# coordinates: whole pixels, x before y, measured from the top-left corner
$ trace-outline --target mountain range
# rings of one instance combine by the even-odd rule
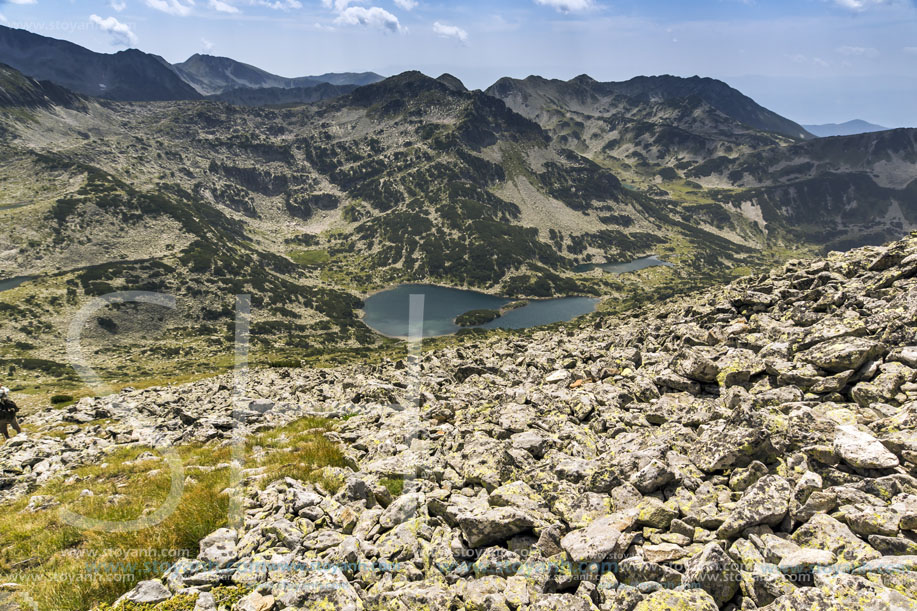
[[[806,130],[818,137],[846,136],[888,130],[889,128],[874,124],[861,120],[851,120],[841,124],[834,123],[815,125],[805,125]]]
[[[24,30],[0,26],[0,61],[33,78],[52,81],[78,93],[119,101],[135,101],[194,100],[207,96],[242,95],[233,91],[265,88],[288,89],[305,89],[325,84],[341,87],[363,85],[379,81],[382,77],[373,73],[349,73],[287,78],[274,75],[255,67],[227,58],[196,54],[184,62],[172,65],[161,57],[132,49],[111,54],[97,53],[69,42],[42,36]],[[292,96],[274,95],[284,103],[307,100],[310,96],[301,92]],[[326,94],[341,92],[324,89]]]
[[[642,77],[622,83],[601,83],[583,75],[569,81],[502,79],[485,91],[470,91],[452,74],[431,78],[416,71],[361,85],[346,79],[376,79],[371,75],[347,75],[336,83],[282,82],[255,68],[201,55],[185,68],[201,91],[179,78],[180,71],[154,56],[127,52],[103,56],[108,63],[135,57],[158,76],[144,82],[109,80],[100,97],[89,96],[98,77],[75,66],[32,79],[13,67],[0,66],[0,277],[29,275],[33,280],[0,294],[10,340],[0,363],[59,372],[64,322],[93,297],[116,291],[136,289],[174,294],[184,306],[168,313],[146,305],[112,308],[85,339],[112,376],[124,374],[125,355],[143,355],[132,376],[151,376],[162,368],[210,367],[232,340],[232,294],[248,293],[257,312],[252,331],[270,359],[298,359],[387,344],[358,320],[363,298],[371,292],[400,282],[431,282],[525,298],[572,294],[604,296],[607,308],[625,307],[711,284],[804,253],[886,241],[917,225],[917,130],[906,129],[821,139],[719,81],[704,78]],[[629,276],[575,271],[583,264],[628,260],[655,253],[674,265]],[[19,63],[50,56],[51,43],[4,31],[4,50],[17,39]],[[111,75],[121,74],[97,58],[83,64]],[[168,101],[161,82],[186,92]],[[140,322],[149,313],[158,324]]]

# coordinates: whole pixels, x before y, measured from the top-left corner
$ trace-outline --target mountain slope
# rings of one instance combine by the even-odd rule
[[[356,89],[356,85],[332,85],[328,83],[318,83],[313,86],[286,88],[276,87],[246,88],[230,89],[218,94],[207,96],[208,99],[220,101],[242,106],[274,106],[310,104],[342,96]]]
[[[383,77],[373,73],[332,73],[316,76],[289,78],[274,75],[256,67],[224,57],[196,54],[184,62],[174,64],[174,68],[181,77],[203,95],[216,95],[239,89],[281,88],[279,89],[306,88],[323,83],[339,86],[361,86],[382,80]]]
[[[104,316],[92,339],[114,372],[128,354],[144,354],[158,367],[203,368],[231,340],[232,294],[250,294],[259,313],[254,323],[273,359],[296,359],[385,343],[360,322],[357,311],[367,293],[405,282],[429,282],[525,298],[572,294],[617,296],[620,307],[700,287],[821,245],[899,234],[913,224],[906,216],[889,221],[889,206],[848,204],[869,194],[871,175],[906,176],[917,168],[910,132],[877,134],[871,146],[841,138],[798,143],[744,126],[697,98],[642,104],[618,95],[588,114],[555,106],[529,119],[487,93],[466,91],[455,80],[408,72],[319,103],[298,106],[246,107],[211,101],[104,104],[89,101],[83,109],[58,106],[0,108],[0,147],[5,169],[0,181],[0,277],[29,275],[37,278],[0,297],[12,309],[11,358],[56,363],[65,331],[58,326],[83,303],[113,290],[153,290],[178,295],[186,305],[162,319],[168,334],[160,339],[129,310]],[[792,198],[794,185],[767,178],[802,153],[826,159],[811,193]],[[625,277],[579,269],[582,264],[630,260],[655,253],[674,266]],[[124,346],[102,350],[115,339],[109,329],[121,330]],[[731,172],[730,163],[748,164],[750,174]],[[711,166],[708,151],[723,151]],[[805,217],[807,197],[816,207]],[[628,160],[615,155],[631,146]]]
[[[591,114],[603,114],[600,109],[617,97],[631,98],[639,105],[662,102],[672,102],[692,98],[700,100],[714,109],[737,122],[759,131],[774,133],[794,140],[812,137],[801,126],[766,109],[723,82],[707,78],[693,77],[688,79],[670,76],[639,77],[623,82],[600,83],[585,74],[568,81],[547,81],[538,77],[530,77],[522,81],[505,78],[492,85],[487,92],[506,101],[515,110],[522,112],[520,102],[511,98],[535,98],[530,105],[541,110],[545,109],[538,99],[540,95],[532,89],[551,87],[555,96],[560,95],[563,99],[561,107]]]
[[[847,122],[839,124],[834,123],[815,125],[804,125],[805,129],[817,137],[825,137],[853,135],[888,130],[889,128],[874,124],[861,120],[852,120]]]
[[[898,129],[865,134],[818,139],[785,147],[772,147],[731,159],[723,157],[711,160],[688,172],[688,177],[708,185],[728,185],[742,187],[742,191],[724,192],[718,196],[719,201],[729,202],[732,207],[759,210],[764,224],[781,224],[795,239],[820,241],[829,247],[840,249],[864,243],[880,243],[917,225],[917,129]]]
[[[47,81],[37,81],[28,77],[8,66],[0,63],[0,107],[45,108],[53,106],[71,107],[81,103],[80,98],[68,90]]]
[[[771,132],[793,139],[805,139],[811,137],[801,126],[759,105],[755,101],[723,82],[715,79],[698,77],[684,78],[665,75],[661,76],[642,76],[620,83],[609,84],[609,89],[617,94],[642,99],[660,99],[667,100],[697,96],[722,113],[742,123],[762,131]]]
[[[38,35],[22,30],[0,26],[0,60],[32,78],[51,81],[73,91],[87,95],[121,101],[156,101],[200,98],[199,94],[175,74],[170,65],[161,58],[132,49],[111,54],[96,53],[72,43]]]

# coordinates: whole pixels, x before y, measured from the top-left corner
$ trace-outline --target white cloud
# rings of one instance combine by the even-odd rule
[[[468,41],[468,32],[459,27],[441,23],[437,21],[433,26],[433,31],[441,37],[452,38],[464,43]]]
[[[390,32],[399,32],[403,31],[399,21],[397,17],[384,9],[377,7],[363,8],[365,7],[349,7],[341,11],[335,22],[340,25],[363,26]]]
[[[594,8],[595,4],[594,0],[535,0],[536,4],[552,7],[561,12],[579,12],[588,10]]]
[[[400,8],[407,11],[411,11],[418,6],[417,0],[394,0],[394,3]]]
[[[797,64],[810,64],[818,67],[825,68],[829,67],[830,63],[819,57],[809,57],[803,54],[794,54],[787,56],[790,61]]]
[[[125,10],[127,6],[126,2],[122,0],[109,0],[109,6],[117,12],[121,12]]]
[[[194,0],[145,0],[146,5],[154,9],[170,14],[180,16],[186,16],[190,14],[194,5]]]
[[[289,10],[302,8],[302,3],[298,0],[256,0],[254,4],[276,10]]]
[[[0,23],[7,23],[8,21],[8,20],[1,12],[0,14]]]
[[[213,43],[208,40],[205,38],[201,38],[201,48],[208,53],[212,52],[213,50]]]
[[[902,5],[906,3],[906,0],[833,0],[834,3],[839,6],[846,9],[858,12],[864,11],[868,9],[883,6],[887,6]]]
[[[30,5],[37,4],[37,0],[6,0],[7,2],[11,4],[24,5]]]
[[[222,0],[209,0],[209,7],[214,10],[220,12],[232,14],[236,14],[240,12],[238,8]]]
[[[332,9],[337,12],[342,12],[348,8],[352,4],[361,3],[366,0],[322,0],[323,6],[328,9]]]
[[[877,49],[869,47],[847,46],[842,46],[836,49],[839,54],[847,56],[856,57],[877,58],[880,54]]]
[[[110,35],[114,44],[126,46],[133,46],[137,44],[137,38],[129,26],[119,21],[114,17],[103,18],[93,13],[90,17],[90,21],[95,24],[101,29]]]

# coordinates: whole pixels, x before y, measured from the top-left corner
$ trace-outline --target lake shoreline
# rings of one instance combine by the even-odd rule
[[[358,319],[373,332],[387,338],[406,340],[409,311],[409,295],[424,294],[424,338],[454,335],[466,329],[524,329],[571,320],[576,317],[595,312],[602,300],[594,296],[572,296],[525,300],[524,305],[519,305],[520,300],[476,291],[432,284],[407,283],[373,294],[358,312]],[[493,319],[473,325],[464,326],[456,323],[456,319],[462,315],[477,310],[501,311],[502,315]]]

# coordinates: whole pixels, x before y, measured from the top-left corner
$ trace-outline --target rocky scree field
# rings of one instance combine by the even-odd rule
[[[280,478],[257,466],[315,455],[266,439],[246,446],[242,522],[217,524],[191,555],[134,585],[123,597],[92,601],[97,609],[361,610],[420,609],[543,611],[555,610],[652,611],[663,609],[803,611],[917,608],[917,234],[901,241],[787,264],[770,273],[640,310],[628,317],[603,316],[584,326],[562,326],[521,336],[479,338],[423,354],[418,360],[318,369],[256,370],[235,399],[230,377],[93,398],[25,419],[32,432],[0,447],[4,494],[24,524],[55,511],[54,485],[85,486],[73,473],[120,451],[151,452],[135,460],[161,474],[157,459],[167,447],[225,448],[235,432],[251,437],[289,426],[287,436],[306,434],[334,443],[341,455]],[[22,562],[6,549],[1,557],[6,572]],[[41,575],[43,559],[33,558],[26,571]],[[295,424],[321,415],[328,425]]]

